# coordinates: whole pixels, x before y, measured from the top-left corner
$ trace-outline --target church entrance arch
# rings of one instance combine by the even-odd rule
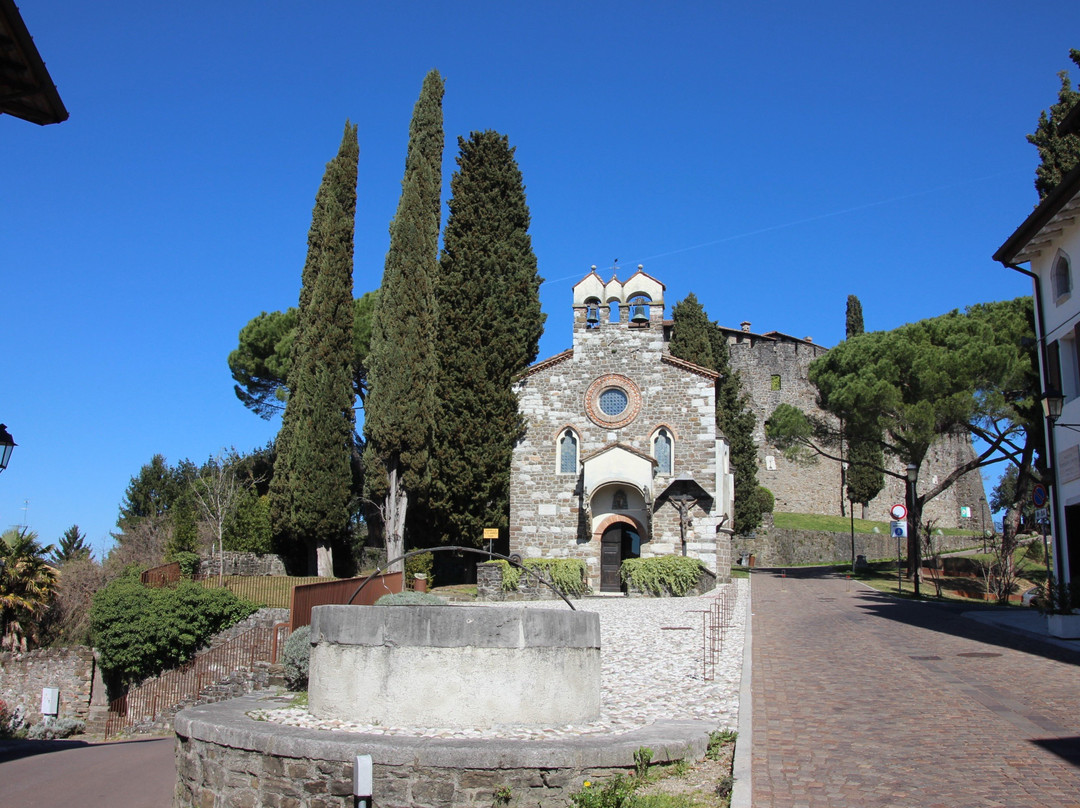
[[[639,558],[641,550],[641,531],[635,521],[626,516],[614,516],[606,519],[600,528],[600,592],[618,592],[622,590],[622,583],[620,575],[620,568],[623,561],[628,558]]]

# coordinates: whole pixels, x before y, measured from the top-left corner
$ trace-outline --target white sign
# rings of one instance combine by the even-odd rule
[[[893,521],[890,525],[890,529],[891,535],[895,538],[907,538],[907,523],[902,521]]]
[[[54,716],[58,715],[59,709],[59,689],[54,687],[46,687],[42,689],[41,708],[41,712],[43,716]]]
[[[1035,521],[1039,524],[1049,524],[1049,513],[1048,508],[1037,508],[1035,511]]]
[[[963,518],[971,518],[971,508],[968,506],[962,506],[960,509],[960,516]]]
[[[895,504],[890,510],[890,514],[894,520],[902,520],[906,518],[907,514],[907,510],[905,506],[901,504]]]

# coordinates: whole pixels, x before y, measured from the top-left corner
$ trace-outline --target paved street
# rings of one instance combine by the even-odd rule
[[[55,806],[78,806],[82,808],[167,808],[171,805],[175,782],[174,739],[169,737],[102,744],[87,744],[79,741],[23,742],[0,745],[0,805],[4,808],[51,808]]]
[[[759,571],[752,576],[753,808],[866,808],[872,806],[938,808],[1080,806],[1080,654],[960,616],[963,608],[897,600],[840,577],[798,569],[781,578],[779,572]]]

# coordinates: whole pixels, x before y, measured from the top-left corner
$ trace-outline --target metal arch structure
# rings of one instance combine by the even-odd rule
[[[476,548],[460,546],[441,546],[410,551],[386,562],[386,568],[397,562],[413,556],[425,553],[443,551],[458,551],[474,553],[492,558],[506,561],[549,588],[563,600],[572,610],[577,610],[566,595],[553,584],[534,570],[526,567],[513,557],[503,555],[489,551]],[[350,605],[356,597],[370,581],[383,573],[385,568],[377,566],[375,571],[364,580],[360,584],[344,605]]]

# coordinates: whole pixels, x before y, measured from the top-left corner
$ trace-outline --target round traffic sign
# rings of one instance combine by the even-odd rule
[[[1036,483],[1032,491],[1032,500],[1034,505],[1041,508],[1046,504],[1048,496],[1047,491],[1044,485],[1040,483]]]
[[[901,504],[895,504],[890,510],[890,514],[894,520],[902,520],[906,518],[907,514],[907,508]]]

